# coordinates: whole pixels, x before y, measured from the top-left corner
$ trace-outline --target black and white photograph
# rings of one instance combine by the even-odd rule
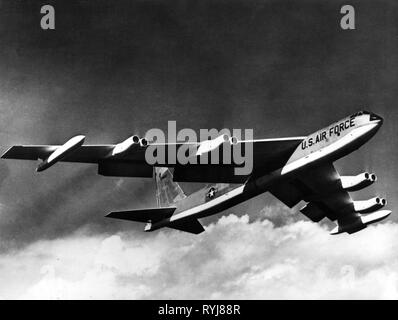
[[[151,312],[164,317],[201,315],[210,318],[242,315],[242,300],[398,300],[398,2],[391,0],[199,0],[66,0],[1,0],[0,11],[0,300],[162,300]],[[196,301],[195,306],[178,304],[178,300]]]

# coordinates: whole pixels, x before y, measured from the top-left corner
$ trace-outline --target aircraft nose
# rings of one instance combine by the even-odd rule
[[[382,117],[373,113],[370,116],[370,121],[377,121],[379,125],[382,125],[384,120]]]

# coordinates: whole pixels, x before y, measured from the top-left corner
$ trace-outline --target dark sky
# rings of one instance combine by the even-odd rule
[[[398,50],[398,7],[395,1],[349,1],[356,9],[356,30],[343,31],[340,27],[342,1],[116,1],[9,1],[0,1],[0,143],[3,152],[11,144],[58,144],[77,134],[86,134],[86,143],[116,143],[134,134],[143,135],[150,128],[167,129],[167,120],[177,120],[177,128],[253,128],[255,137],[266,138],[305,135],[361,109],[372,111],[385,118],[384,126],[368,144],[336,165],[342,174],[356,174],[363,170],[374,170],[379,178],[377,184],[358,194],[353,198],[369,197],[377,193],[386,196],[393,211],[398,206],[396,165],[398,158],[397,142]],[[0,249],[5,250],[12,245],[23,245],[37,239],[61,237],[87,225],[93,233],[141,228],[142,226],[102,218],[110,210],[155,206],[154,184],[151,180],[107,178],[96,175],[96,167],[87,165],[60,164],[41,174],[34,173],[35,162],[1,160],[0,165]],[[56,12],[56,30],[44,31],[40,29],[40,6],[52,3]],[[235,213],[255,213],[267,203],[275,201],[272,197],[264,195],[233,209]],[[393,212],[390,219],[398,221]]]

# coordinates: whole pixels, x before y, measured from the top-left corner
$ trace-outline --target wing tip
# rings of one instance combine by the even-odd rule
[[[2,154],[0,158],[7,159],[9,159],[9,155],[11,152],[11,150],[16,146],[11,146],[9,147],[8,147],[6,151]]]
[[[119,218],[117,217],[119,212],[120,215],[120,212],[115,211],[111,211],[113,212],[110,212],[103,217],[108,218]]]

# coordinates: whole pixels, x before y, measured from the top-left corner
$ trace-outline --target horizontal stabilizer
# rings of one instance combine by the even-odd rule
[[[203,227],[200,222],[196,219],[194,218],[190,218],[192,219],[186,219],[174,222],[168,225],[167,226],[167,227],[195,234],[198,234],[204,231],[205,231]]]
[[[171,217],[176,209],[176,207],[168,207],[164,208],[141,209],[125,211],[121,211],[113,212],[109,213],[106,217],[118,219],[134,221],[139,222],[151,222],[153,223]]]

